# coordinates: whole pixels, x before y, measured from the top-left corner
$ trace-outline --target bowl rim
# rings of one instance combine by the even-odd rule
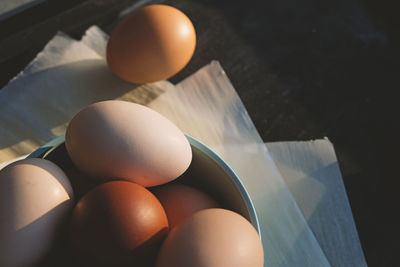
[[[261,236],[261,232],[259,223],[255,208],[247,191],[245,187],[238,176],[235,172],[219,155],[206,145],[197,139],[189,135],[185,134],[186,137],[189,141],[189,143],[197,148],[213,159],[224,171],[231,179],[231,180],[235,185],[244,201],[245,205],[250,217],[250,221],[255,228],[259,235]]]
[[[191,145],[192,145],[208,156],[217,163],[218,166],[222,168],[225,173],[227,174],[238,190],[243,200],[247,210],[249,214],[251,224],[254,226],[260,237],[261,237],[261,231],[260,226],[256,212],[255,208],[248,192],[240,179],[233,169],[215,152],[210,148],[202,142],[195,138],[185,133],[185,136]],[[40,147],[27,156],[27,158],[44,158],[53,151],[59,146],[65,142],[65,134],[56,137],[50,141]]]

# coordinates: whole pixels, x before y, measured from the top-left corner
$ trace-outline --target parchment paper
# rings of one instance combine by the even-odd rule
[[[293,195],[296,201],[327,258],[332,266],[367,266],[360,243],[337,160],[332,143],[327,139],[298,142],[287,142],[265,143],[282,176]]]

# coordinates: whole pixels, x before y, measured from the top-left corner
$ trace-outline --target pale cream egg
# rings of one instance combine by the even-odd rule
[[[32,159],[25,159],[12,163],[0,171],[0,267],[29,266],[36,266],[47,254],[53,246],[62,227],[73,206],[73,193],[71,185],[67,177],[59,167],[50,161],[42,159],[30,158]]]
[[[125,101],[110,100],[89,105],[78,113],[71,121],[67,129],[65,142],[68,153],[74,163],[84,172],[98,180],[114,180],[119,179],[131,181],[146,187],[163,184],[175,179],[185,172],[192,160],[192,153],[190,145],[184,134],[170,121],[155,111],[145,106]]]

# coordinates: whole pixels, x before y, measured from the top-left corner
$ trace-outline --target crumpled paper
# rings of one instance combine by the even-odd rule
[[[265,254],[265,266],[366,266],[332,146],[326,139],[316,142],[271,144],[273,153],[269,153],[270,144],[264,145],[238,96],[218,62],[213,62],[176,86],[166,81],[140,86],[124,82],[110,73],[104,60],[104,52],[107,36],[98,28],[94,26],[87,31],[81,41],[76,41],[61,33],[57,34],[31,64],[4,88],[0,92],[0,162],[30,153],[39,146],[65,132],[68,122],[77,112],[90,103],[108,99],[119,99],[147,105],[166,116],[185,132],[202,141],[224,158],[241,178],[255,205],[260,223]],[[307,152],[310,156],[300,164],[296,157],[302,158]],[[328,169],[326,162],[333,165]],[[304,145],[309,146],[303,150]]]

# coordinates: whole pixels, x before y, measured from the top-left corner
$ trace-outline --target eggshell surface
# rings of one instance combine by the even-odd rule
[[[263,267],[264,257],[262,245],[261,241],[254,227],[245,218],[238,214],[228,210],[222,209],[206,209],[197,212],[188,218],[181,224],[172,229],[168,235],[161,248],[157,260],[156,267],[185,267],[189,266],[194,267],[219,267],[223,266],[236,267]]]
[[[192,153],[190,145],[183,133],[172,123],[158,113],[144,106],[129,102],[112,100],[100,102],[90,105],[81,111],[73,118],[68,126],[66,134],[66,147],[69,155],[74,163],[84,172],[97,179],[122,179],[131,181],[146,186],[154,186],[168,182],[180,176],[188,167],[192,159]]]
[[[168,231],[168,224],[166,215],[158,199],[145,188],[137,184],[125,181],[111,181],[98,186],[83,196],[74,209],[71,222],[71,239],[73,247],[85,266],[152,266],[160,245]]]
[[[73,194],[71,185],[67,177],[59,167],[50,161],[42,159],[31,158],[18,161],[11,164],[0,171],[0,267],[27,266],[35,266],[45,257],[52,247],[73,206]]]
[[[161,203],[167,215],[169,225],[171,229],[182,222],[187,218],[196,212],[204,209],[211,208],[216,208],[220,206],[212,197],[201,191],[195,188],[188,186],[180,184],[166,184],[152,190]]]
[[[106,55],[109,68],[118,76],[123,79],[135,83],[147,83],[166,79],[180,71],[188,62],[192,56],[194,52],[196,44],[196,34],[193,25],[187,16],[179,10],[173,7],[165,5],[149,5],[134,11],[121,21],[111,33],[107,46]]]

